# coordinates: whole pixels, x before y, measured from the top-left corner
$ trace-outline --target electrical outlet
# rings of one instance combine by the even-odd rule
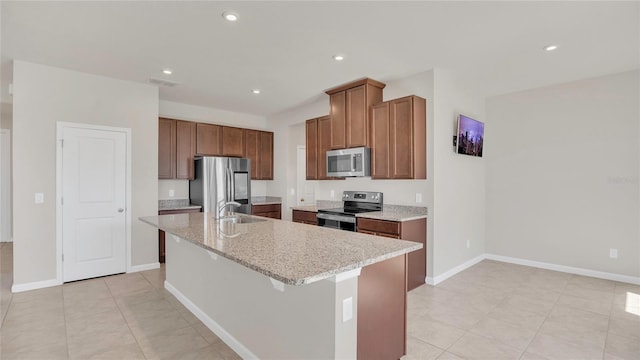
[[[169,193],[169,197],[174,197],[175,193],[176,192],[172,189],[171,189],[167,192]]]
[[[330,199],[333,200],[335,199],[335,192],[334,190],[330,190]]]
[[[469,249],[470,248],[470,244],[471,242],[472,241],[468,240],[467,239],[466,244],[467,249]]]
[[[342,321],[345,322],[353,318],[353,299],[354,298],[350,297],[343,300],[342,315]]]
[[[422,203],[422,193],[416,193],[415,196],[415,202],[418,203]]]
[[[40,204],[44,203],[44,194],[42,193],[35,193],[34,200],[36,204]]]
[[[618,250],[614,248],[610,248],[610,250],[609,257],[613,259],[617,259],[618,257]]]
[[[290,195],[295,195],[295,188],[291,188],[290,191]]]

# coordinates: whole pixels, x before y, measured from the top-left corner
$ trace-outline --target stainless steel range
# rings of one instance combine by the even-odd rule
[[[318,210],[317,217],[317,222],[318,226],[328,227],[350,231],[357,231],[356,214],[366,212],[382,211],[383,202],[383,194],[379,192],[349,191],[343,191],[343,207],[339,208]]]

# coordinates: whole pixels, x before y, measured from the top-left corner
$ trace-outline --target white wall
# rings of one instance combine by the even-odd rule
[[[266,118],[261,116],[234,112],[212,108],[161,100],[159,103],[159,116],[175,119],[232,126],[260,130],[268,130]],[[159,180],[158,191],[158,199],[162,200],[171,199],[182,199],[189,198],[188,180]],[[269,181],[261,181],[253,180],[251,190],[253,196],[262,196],[267,195],[267,185]],[[175,197],[169,197],[168,192],[169,188],[175,190]]]
[[[56,125],[58,121],[131,128],[132,132],[132,258],[132,265],[143,265],[157,263],[157,230],[138,221],[137,217],[157,214],[157,145],[158,89],[154,86],[118,80],[19,61],[14,61],[13,138],[14,260],[14,285],[53,280],[56,276],[56,205],[54,200],[56,195]],[[44,192],[45,204],[33,204],[34,192]]]
[[[290,207],[295,206],[295,195],[291,195],[289,190],[296,187],[296,150],[297,145],[305,145],[305,132],[300,130],[300,124],[304,124],[306,120],[327,115],[329,111],[329,96],[313,103],[289,110],[285,112],[270,116],[267,118],[270,130],[274,132],[274,180],[269,182],[267,186],[267,193],[271,196],[278,196],[282,197],[282,219],[291,220],[291,212]]]
[[[639,71],[611,75],[490,98],[487,103],[487,116],[490,120],[486,130],[487,192],[487,252],[498,255],[638,277],[640,273],[639,195]],[[618,248],[618,260],[609,258],[609,248]]]
[[[431,159],[434,188],[434,203],[429,212],[433,229],[433,271],[428,276],[438,277],[458,266],[485,253],[485,158],[474,157],[456,154],[453,149],[452,138],[456,131],[456,118],[459,112],[486,123],[488,128],[493,125],[485,118],[484,98],[466,92],[464,84],[459,83],[447,69],[435,69],[434,82],[434,115],[431,119],[432,125],[433,159]],[[466,247],[467,239],[470,243],[470,248]]]

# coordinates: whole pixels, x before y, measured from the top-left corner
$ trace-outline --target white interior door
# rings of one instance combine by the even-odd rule
[[[62,162],[62,208],[63,278],[64,282],[126,272],[126,186],[127,136],[125,132],[67,127],[63,128]]]
[[[0,241],[7,242],[12,240],[12,221],[11,176],[11,140],[10,131],[6,129],[1,129],[0,132],[0,211]]]
[[[300,206],[305,205],[310,205],[315,204],[315,181],[306,180],[306,148],[303,146],[298,146],[297,151],[297,169],[296,200],[296,205]]]

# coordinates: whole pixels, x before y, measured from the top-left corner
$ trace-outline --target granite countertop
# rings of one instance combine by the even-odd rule
[[[280,204],[283,202],[282,201],[281,197],[267,196],[254,196],[256,197],[251,197],[251,201],[252,205],[265,205],[276,204]]]
[[[227,220],[214,220],[209,213],[188,213],[183,214],[143,217],[139,219],[162,230],[281,282],[290,285],[304,285],[334,276],[334,275],[405,254],[421,248],[422,244],[410,241],[398,240],[358,233],[279,220],[241,214],[242,217],[265,220],[252,223],[233,223]]]
[[[325,209],[338,208],[343,206],[342,201],[317,200],[316,204],[296,206],[291,207],[292,210],[298,210],[303,211],[316,212],[320,209]]]
[[[402,222],[407,221],[425,218],[427,218],[428,210],[426,207],[419,207],[395,205],[383,205],[383,211],[356,214],[356,217]]]
[[[203,207],[199,205],[194,205],[190,204],[190,199],[171,199],[169,200],[159,200],[158,205],[158,211],[179,210],[201,209]]]
[[[427,218],[428,210],[426,207],[420,207],[397,205],[383,205],[383,210],[381,211],[356,214],[356,217],[402,222],[424,218]],[[293,210],[316,212],[320,209],[338,208],[342,207],[342,202],[330,201],[320,201],[315,205],[297,206],[290,208]]]

